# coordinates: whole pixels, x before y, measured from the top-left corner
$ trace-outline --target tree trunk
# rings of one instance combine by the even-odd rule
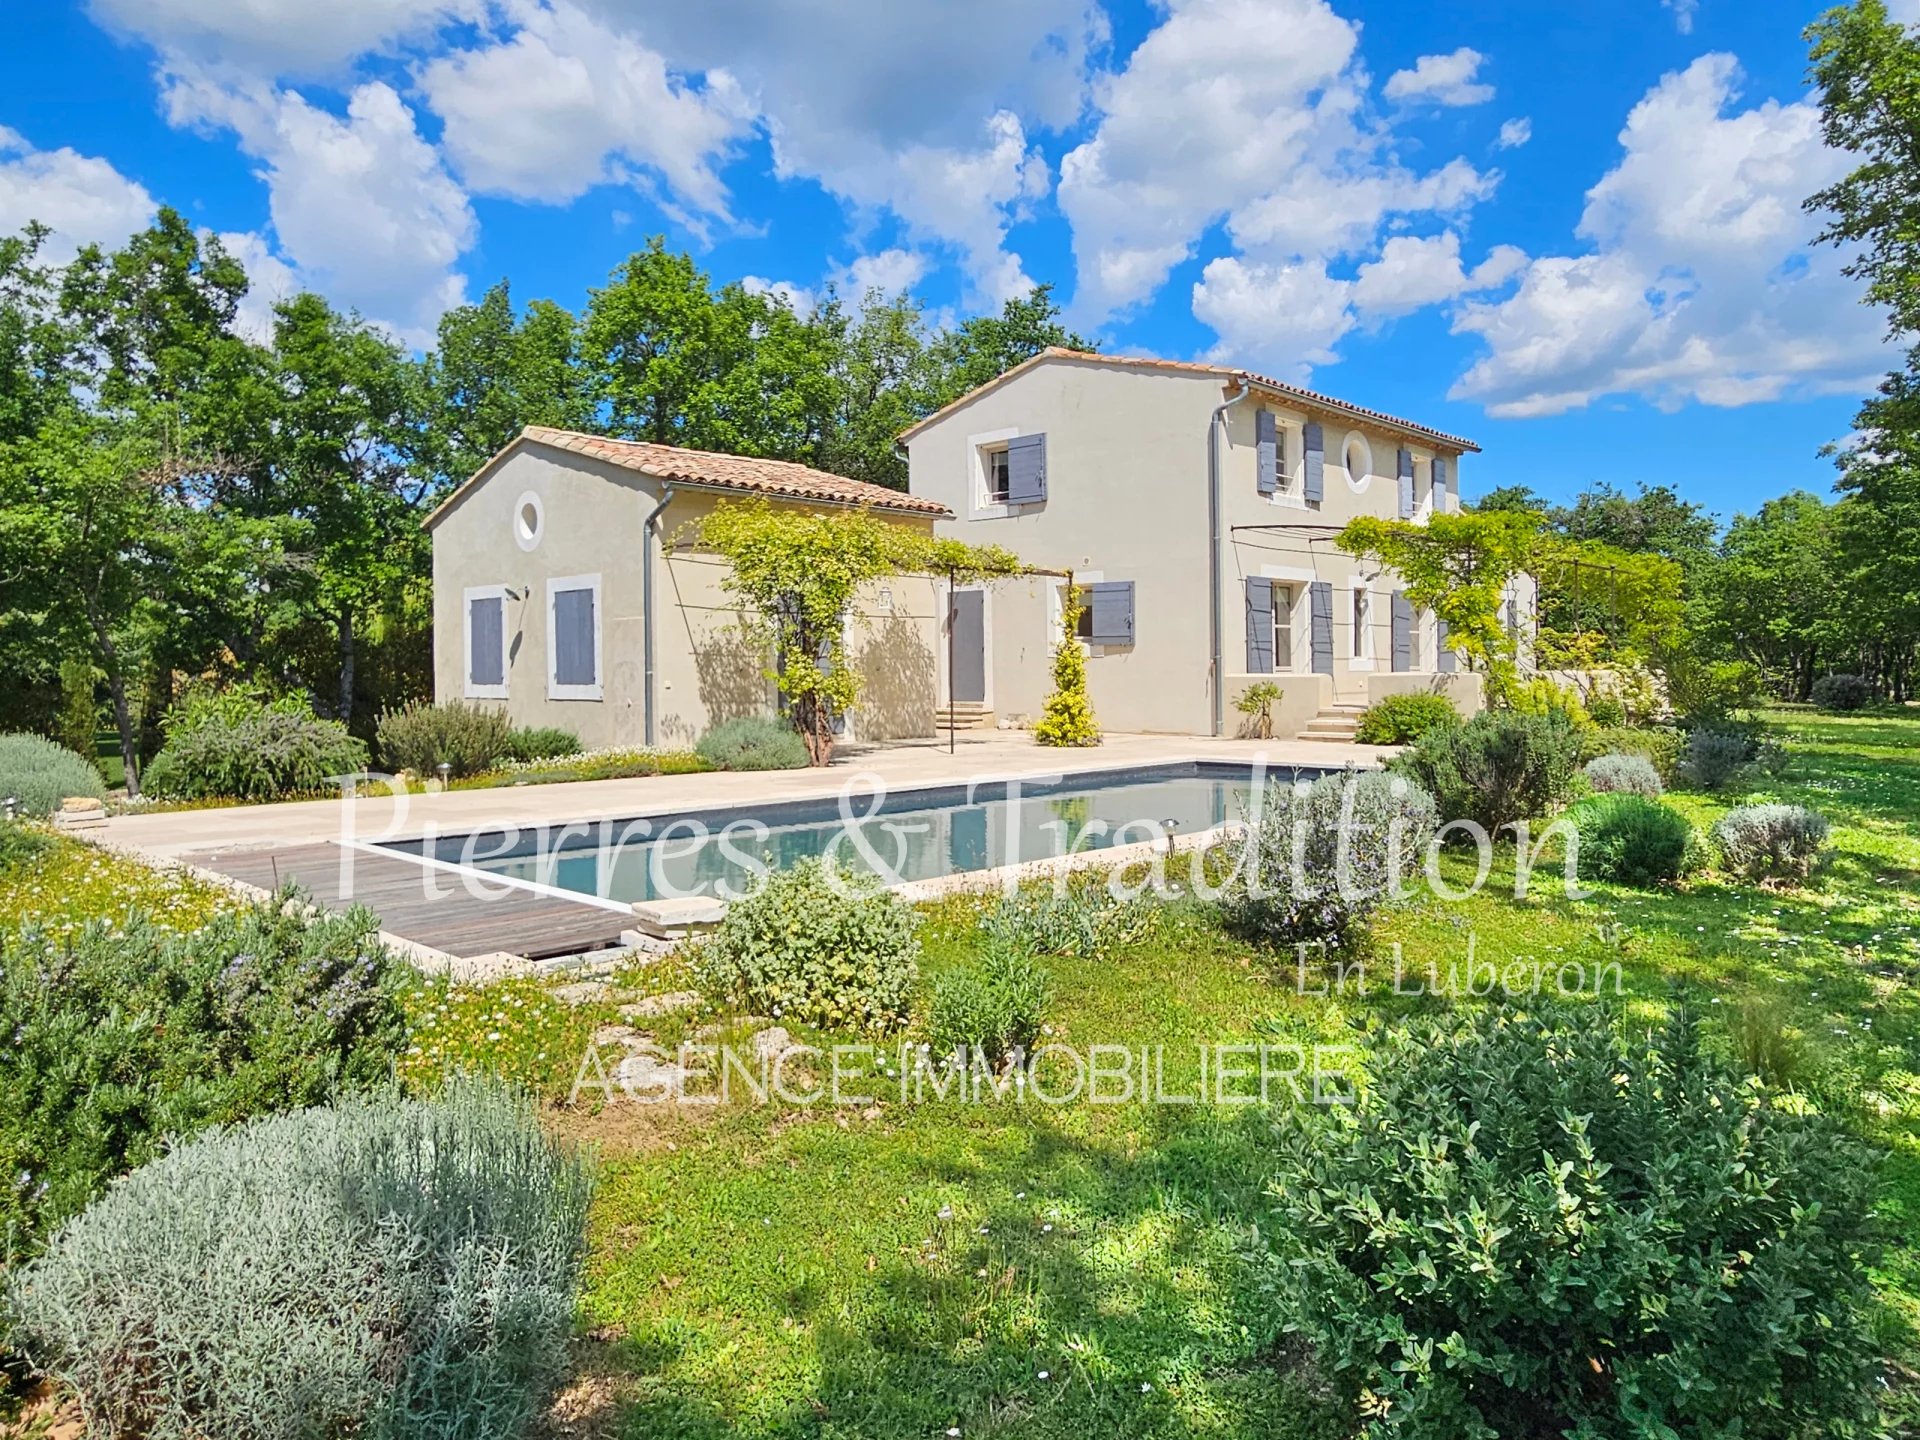
[[[338,615],[340,671],[337,705],[337,717],[342,723],[351,724],[356,681],[356,666],[357,654],[356,635],[352,611],[343,608]]]
[[[90,593],[84,602],[89,621],[102,655],[123,763],[128,797],[140,795],[138,746],[133,729],[124,676],[117,650],[96,597]]]

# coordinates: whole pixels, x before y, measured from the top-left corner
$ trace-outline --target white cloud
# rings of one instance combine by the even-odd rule
[[[1809,248],[1820,221],[1802,211],[1800,201],[1844,171],[1847,159],[1824,147],[1813,101],[1733,109],[1739,67],[1731,56],[1713,53],[1664,78],[1634,107],[1621,134],[1623,157],[1589,192],[1577,234],[1592,246],[1584,255],[1539,257],[1528,264],[1512,297],[1468,305],[1456,320],[1455,330],[1483,338],[1489,350],[1455,383],[1454,396],[1482,401],[1494,415],[1552,415],[1612,394],[1634,394],[1668,407],[1688,401],[1736,406],[1801,390],[1856,392],[1887,366],[1880,317],[1859,304],[1859,288],[1838,273],[1845,257],[1827,247]]]
[[[1354,305],[1371,319],[1385,319],[1454,299],[1463,294],[1495,289],[1524,269],[1528,257],[1515,246],[1499,245],[1470,274],[1463,268],[1459,236],[1451,230],[1429,237],[1397,236],[1387,239],[1378,258],[1359,267],[1353,290]]]
[[[1502,124],[1496,142],[1496,148],[1503,150],[1517,148],[1528,143],[1532,137],[1532,127],[1530,118],[1522,116],[1510,119]]]
[[[1493,86],[1477,81],[1478,71],[1486,59],[1481,53],[1468,47],[1461,47],[1452,53],[1420,56],[1412,68],[1395,72],[1386,82],[1383,93],[1388,100],[1407,102],[1424,102],[1450,107],[1477,105],[1493,99]]]
[[[742,277],[740,283],[743,289],[752,294],[769,295],[779,298],[799,315],[809,315],[814,311],[818,297],[814,290],[791,281],[777,280],[750,274]]]
[[[888,299],[914,288],[930,271],[932,262],[922,253],[897,247],[858,257],[836,274],[836,282],[847,299],[858,306],[870,291],[878,291]]]
[[[476,236],[476,221],[465,194],[447,174],[436,151],[419,135],[411,112],[389,86],[375,81],[352,90],[344,119],[310,103],[301,94],[257,84],[231,86],[200,75],[173,76],[164,98],[175,124],[219,125],[234,130],[243,151],[261,161],[277,247],[306,279],[336,302],[387,324],[408,343],[423,344],[441,313],[464,299],[464,280],[454,267]]]
[[[452,21],[478,19],[485,14],[486,0],[217,0],[89,0],[93,15],[111,28],[142,37],[179,65],[213,66],[239,76],[258,79],[330,73],[367,52],[381,50]]]
[[[1662,6],[1672,12],[1676,29],[1681,35],[1688,35],[1692,33],[1700,0],[1661,0]]]
[[[274,327],[274,306],[307,288],[295,268],[274,252],[267,238],[255,232],[225,232],[214,236],[225,250],[243,266],[249,281],[248,290],[241,300],[231,328],[241,335],[263,344],[271,343]],[[203,239],[213,233],[202,230]]]
[[[1233,364],[1257,356],[1281,377],[1305,381],[1312,366],[1337,360],[1333,346],[1357,324],[1350,302],[1354,282],[1331,277],[1319,262],[1250,263],[1229,255],[1209,262],[1193,290],[1193,314],[1221,335],[1213,357]]]
[[[422,67],[417,78],[429,104],[444,122],[443,147],[466,182],[478,191],[553,203],[569,202],[596,184],[663,179],[674,200],[698,215],[729,219],[728,195],[716,169],[751,125],[750,106],[724,70],[709,72],[699,87],[669,72],[664,58],[632,36],[609,28],[565,1],[511,0],[506,10],[518,27],[510,37],[443,56]]]
[[[0,235],[13,235],[35,220],[52,231],[39,258],[54,265],[70,260],[81,247],[92,242],[115,247],[146,225],[157,207],[151,195],[138,183],[122,175],[108,162],[65,147],[49,151],[36,149],[18,132],[0,125]]]
[[[1072,224],[1079,278],[1072,311],[1079,324],[1095,324],[1150,297],[1212,227],[1223,223],[1238,251],[1227,266],[1211,266],[1195,288],[1196,314],[1210,322],[1232,315],[1222,297],[1310,290],[1321,301],[1330,293],[1329,261],[1371,251],[1388,216],[1454,215],[1489,194],[1499,178],[1458,159],[1422,174],[1396,159],[1390,133],[1365,113],[1369,80],[1358,56],[1358,30],[1321,0],[1172,0],[1166,20],[1096,92],[1097,129],[1062,160],[1059,200]],[[1297,339],[1284,328],[1268,335],[1248,358],[1272,356],[1291,364],[1330,345]],[[1241,341],[1253,327],[1230,322],[1222,341]],[[1306,329],[1323,338],[1338,329],[1329,321]]]

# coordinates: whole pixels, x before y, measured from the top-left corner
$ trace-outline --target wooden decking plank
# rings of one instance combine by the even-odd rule
[[[535,958],[616,944],[621,931],[629,926],[617,911],[518,889],[484,899],[468,894],[458,877],[405,860],[355,852],[350,897],[340,893],[340,848],[332,843],[218,853],[194,857],[201,866],[266,890],[293,882],[324,907],[341,912],[357,904],[376,914],[388,932],[461,958],[501,951]]]

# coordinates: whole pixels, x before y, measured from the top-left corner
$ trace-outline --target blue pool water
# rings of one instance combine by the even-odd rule
[[[893,792],[876,804],[872,794],[532,829],[487,831],[394,843],[388,847],[497,875],[622,902],[692,895],[734,897],[752,889],[761,870],[787,868],[800,859],[828,855],[843,869],[897,881],[921,880],[1151,840],[1168,832],[1190,834],[1242,819],[1257,776],[1245,765],[1187,762],[1173,765],[1076,775],[1048,783],[1004,782]],[[1324,772],[1286,767],[1265,772],[1264,784],[1289,784]]]

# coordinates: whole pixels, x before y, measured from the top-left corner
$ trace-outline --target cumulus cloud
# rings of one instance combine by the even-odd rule
[[[1448,54],[1420,56],[1412,68],[1395,72],[1386,82],[1383,92],[1387,99],[1400,102],[1423,102],[1449,107],[1476,105],[1491,100],[1495,92],[1492,86],[1478,81],[1477,75],[1486,57],[1470,47],[1461,47]]]
[[[784,302],[799,315],[810,315],[816,307],[818,297],[813,289],[791,281],[771,279],[750,274],[742,277],[740,283],[743,289],[752,294],[773,296]]]
[[[889,298],[913,289],[931,270],[931,262],[923,253],[896,247],[857,257],[835,275],[836,282],[843,293],[856,305],[871,291],[877,291]]]
[[[479,192],[564,204],[598,184],[661,180],[673,199],[696,215],[730,219],[727,194],[718,172],[732,145],[751,129],[751,109],[729,73],[711,70],[699,83],[670,72],[664,58],[631,35],[610,28],[564,1],[512,0],[507,12],[518,27],[509,35],[432,60],[417,73],[421,91],[444,123],[443,146],[464,180]]]
[[[1272,263],[1249,262],[1233,255],[1211,260],[1193,289],[1193,314],[1221,335],[1213,357],[1228,363],[1245,363],[1249,358],[1266,364],[1282,378],[1306,381],[1312,367],[1337,360],[1334,345],[1357,324],[1350,302],[1354,282],[1330,277],[1323,262],[1301,260]],[[1268,337],[1285,336],[1284,350],[1276,352]]]
[[[309,0],[91,0],[91,13],[109,28],[144,39],[175,62],[213,67],[255,79],[325,74],[367,53],[381,50],[454,21],[477,21],[486,13],[486,0],[329,0],[322,5]]]
[[[1712,53],[1661,79],[1633,109],[1621,134],[1622,158],[1588,193],[1576,234],[1591,247],[1582,253],[1530,260],[1510,298],[1464,306],[1454,329],[1483,339],[1488,350],[1454,385],[1453,396],[1481,401],[1496,416],[1562,413],[1609,394],[1634,394],[1668,407],[1691,400],[1730,407],[1801,391],[1857,393],[1887,366],[1881,323],[1859,300],[1858,287],[1838,273],[1845,257],[1828,248],[1809,248],[1819,223],[1799,202],[1844,171],[1847,161],[1822,144],[1818,109],[1811,100],[1734,109],[1739,70],[1731,56]]]
[[[1470,274],[1462,265],[1460,237],[1451,230],[1429,237],[1397,236],[1387,239],[1378,258],[1360,266],[1352,289],[1355,307],[1377,321],[1454,299],[1463,294],[1497,289],[1527,265],[1527,255],[1512,245],[1497,245]]]
[[[153,197],[137,182],[125,177],[109,162],[68,149],[38,150],[16,130],[0,125],[0,234],[14,235],[31,222],[40,222],[51,231],[40,258],[49,263],[65,263],[85,244],[118,245],[146,224],[156,209]]]
[[[1502,124],[1496,142],[1496,149],[1511,149],[1523,146],[1529,142],[1532,137],[1532,126],[1529,118],[1524,116],[1510,119]]]
[[[1661,0],[1662,6],[1672,13],[1677,31],[1684,36],[1692,33],[1700,0]]]
[[[413,114],[389,85],[366,83],[350,92],[344,118],[314,105],[297,92],[256,84],[231,85],[205,75],[174,75],[164,95],[169,116],[177,124],[230,128],[244,152],[261,162],[277,248],[312,284],[338,302],[385,323],[410,344],[424,343],[441,313],[464,299],[464,280],[455,267],[476,236],[476,221],[464,190],[448,175],[437,152],[418,132]]]
[[[241,335],[264,344],[271,342],[274,328],[274,306],[307,288],[296,269],[275,252],[267,238],[256,232],[225,232],[217,234],[203,230],[202,236],[216,238],[227,253],[242,263],[250,286],[240,302],[231,328]]]

